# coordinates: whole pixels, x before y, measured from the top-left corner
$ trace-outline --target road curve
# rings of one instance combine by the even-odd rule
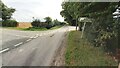
[[[69,26],[65,26],[61,28],[56,30],[48,31],[47,33],[47,31],[43,34],[45,35],[42,35],[38,32],[37,31],[37,37],[29,41],[29,38],[26,38],[28,39],[28,43],[26,39],[26,41],[27,42],[20,45],[20,46],[10,50],[7,52],[1,54],[2,58],[2,62],[3,66],[50,66],[52,60],[56,50],[57,50],[62,42],[62,41],[64,38],[65,33],[71,30],[73,30],[76,28],[74,27]],[[36,33],[34,33],[35,34],[36,36]],[[25,42],[24,40],[23,42]]]

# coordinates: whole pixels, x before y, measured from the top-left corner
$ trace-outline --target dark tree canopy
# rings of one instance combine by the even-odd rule
[[[119,43],[117,42],[117,38],[120,38],[119,34],[117,33],[120,33],[118,27],[119,29],[120,24],[119,24],[120,22],[117,22],[116,19],[113,19],[113,15],[112,14],[116,9],[120,3],[116,2],[63,2],[62,5],[63,10],[60,13],[63,18],[64,16],[64,20],[70,24],[71,25],[75,25],[75,21],[77,21],[79,17],[86,17],[94,19],[94,21],[90,24],[86,25],[85,32],[85,37],[92,43],[96,46],[100,46],[104,45],[106,49],[111,51],[114,52],[116,47],[117,49],[118,47],[119,46],[115,43]],[[80,21],[79,23],[82,25],[82,24]]]
[[[2,18],[3,22],[4,21],[11,18],[12,15],[15,11],[16,10],[12,8],[8,8],[4,3],[1,2],[3,1],[0,1],[0,10],[1,8],[0,15],[1,13],[0,18]]]

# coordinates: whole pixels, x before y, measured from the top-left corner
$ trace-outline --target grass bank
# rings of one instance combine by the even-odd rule
[[[117,64],[118,63],[114,61],[111,56],[106,55],[102,48],[98,47],[95,47],[93,46],[88,42],[84,39],[81,39],[80,36],[81,32],[77,31],[73,31],[69,33],[67,43],[68,44],[66,49],[65,60],[67,67],[68,65],[71,66],[116,66]]]
[[[63,26],[56,26],[49,29],[45,28],[33,28],[35,27],[28,28],[24,28],[12,27],[4,27],[4,28],[17,30],[30,31],[41,31],[50,30],[57,29]]]

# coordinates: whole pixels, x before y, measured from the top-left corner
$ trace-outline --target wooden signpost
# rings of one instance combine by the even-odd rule
[[[81,17],[77,20],[80,22],[84,22],[84,24],[82,28],[82,31],[81,38],[83,38],[84,31],[85,29],[86,23],[92,22],[92,20],[86,17]]]

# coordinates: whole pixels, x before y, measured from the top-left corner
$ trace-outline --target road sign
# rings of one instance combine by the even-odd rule
[[[81,38],[83,38],[83,33],[85,29],[86,23],[92,22],[92,19],[90,19],[86,17],[81,17],[77,20],[80,22],[84,22],[84,24],[82,28],[82,31]]]
[[[80,22],[92,22],[92,19],[90,19],[86,17],[81,17],[77,20]]]

